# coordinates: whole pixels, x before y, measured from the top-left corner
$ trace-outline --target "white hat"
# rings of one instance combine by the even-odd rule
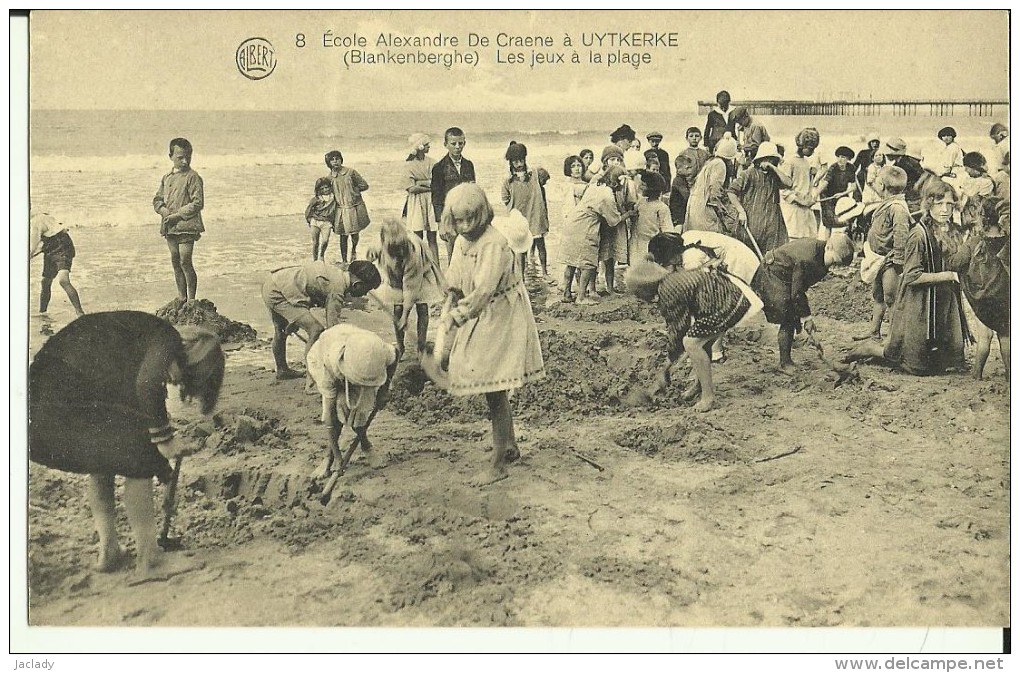
[[[340,371],[348,382],[357,385],[372,387],[381,386],[386,380],[386,368],[396,360],[396,350],[394,346],[386,343],[376,335],[365,330],[360,330],[349,337],[339,362]]]
[[[734,160],[737,156],[737,144],[728,130],[715,146],[715,156],[729,160]]]
[[[778,160],[781,159],[776,144],[770,141],[765,141],[760,144],[754,157],[755,160],[770,157]]]
[[[409,151],[410,154],[414,154],[423,149],[425,145],[431,144],[431,139],[427,134],[421,133],[415,133],[408,137]]]
[[[624,152],[624,165],[627,171],[636,170],[640,170],[646,168],[647,162],[644,153],[636,149],[629,149]]]
[[[524,254],[528,252],[532,244],[532,237],[527,218],[519,211],[513,208],[507,216],[500,216],[493,219],[492,226],[504,235],[511,250],[517,254]]]
[[[837,200],[835,206],[835,213],[838,223],[842,224],[863,214],[865,208],[864,204],[857,202],[853,198],[845,196]]]

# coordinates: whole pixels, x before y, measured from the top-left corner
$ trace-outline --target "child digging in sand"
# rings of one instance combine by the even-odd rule
[[[40,213],[30,217],[30,258],[42,253],[43,261],[42,284],[39,307],[40,314],[46,314],[50,302],[52,282],[55,278],[64,290],[78,317],[85,314],[79,296],[70,279],[70,273],[75,253],[73,242],[64,225],[48,214]]]
[[[413,306],[417,316],[416,329],[416,342],[419,355],[424,352],[429,323],[429,303],[443,303],[445,281],[439,265],[424,241],[416,236],[408,236],[406,228],[397,220],[389,218],[383,222],[380,232],[380,247],[378,258],[382,277],[385,284],[381,289],[385,301],[392,304],[398,351],[402,356],[404,349],[404,339],[407,323]]]
[[[515,438],[508,391],[545,377],[541,348],[529,297],[517,267],[517,261],[504,236],[491,225],[494,213],[482,189],[474,184],[462,184],[449,191],[442,217],[444,227],[456,232],[457,237],[447,275],[448,291],[461,298],[441,317],[440,329],[447,333],[455,327],[449,357],[449,392],[459,396],[485,394],[492,425],[494,457],[491,469],[475,478],[475,485],[483,485],[508,477],[506,466],[520,456]]]

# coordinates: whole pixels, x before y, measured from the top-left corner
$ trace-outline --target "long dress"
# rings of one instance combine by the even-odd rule
[[[457,291],[463,296],[451,310],[450,314],[457,327],[453,337],[449,360],[449,393],[460,396],[510,390],[543,378],[545,374],[540,342],[529,296],[523,282],[516,258],[503,235],[490,225],[474,242],[458,235],[447,274],[448,288]]]
[[[780,169],[786,171],[792,182],[792,187],[782,194],[781,207],[789,238],[814,238],[818,232],[818,221],[810,204],[816,168],[814,159],[795,155],[780,165]]]
[[[564,221],[561,245],[564,264],[583,270],[593,270],[597,268],[600,249],[600,227],[609,222],[619,222],[621,215],[613,190],[604,185],[590,185],[584,193],[580,201]]]
[[[165,402],[169,367],[174,363],[184,368],[186,361],[181,335],[167,322],[151,314],[135,311],[119,311],[89,314],[78,318],[47,341],[35,356],[29,368],[29,456],[31,461],[64,471],[86,474],[119,475],[132,478],[158,478],[165,483],[173,470],[154,444],[155,432],[169,437],[169,418]]]
[[[771,172],[752,167],[742,171],[731,185],[731,189],[738,197],[747,215],[747,225],[762,254],[787,243],[789,239],[780,206],[780,183],[778,177]],[[753,247],[751,240],[744,228],[739,227],[735,237],[746,245]]]
[[[957,287],[950,283],[918,284],[923,278],[922,274],[938,273],[944,270],[942,249],[934,234],[932,222],[926,219],[911,228],[906,239],[904,265],[896,300],[892,310],[889,340],[884,349],[885,359],[907,372],[919,375],[941,373],[951,367],[962,367],[964,363],[964,327]]]
[[[727,186],[727,167],[723,159],[713,157],[704,165],[694,181],[688,201],[683,231],[694,230],[711,231],[728,235],[734,234],[733,222],[724,222],[719,211],[726,211],[730,204],[725,193]]]
[[[356,170],[342,165],[336,176],[331,176],[337,207],[336,221],[334,225],[334,232],[341,234],[357,234],[368,226],[371,220],[361,193],[369,189],[369,185]]]
[[[543,168],[538,168],[527,173],[523,181],[512,175],[505,179],[502,185],[501,194],[503,203],[512,209],[518,210],[528,222],[530,233],[533,238],[543,237],[549,230],[549,219],[546,199],[541,185],[549,179],[549,174]]]
[[[432,231],[436,229],[436,223],[431,192],[423,192],[419,193],[408,193],[405,204],[406,227],[413,232]],[[426,156],[422,159],[414,159],[406,162],[404,169],[404,187],[406,188],[416,185],[418,181],[431,180],[434,162]]]

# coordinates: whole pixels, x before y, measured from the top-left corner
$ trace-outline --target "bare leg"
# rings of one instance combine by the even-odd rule
[[[197,295],[197,285],[198,283],[197,274],[192,262],[194,242],[179,243],[180,257],[180,263],[186,280],[187,286],[186,291],[188,300],[194,300]]]
[[[695,411],[702,412],[710,410],[714,406],[715,394],[711,371],[711,359],[705,347],[712,339],[685,337],[684,342],[685,350],[689,355],[695,374],[701,386],[701,397],[698,403],[693,407]]]
[[[97,568],[100,572],[111,572],[118,569],[123,562],[124,554],[117,540],[114,494],[114,476],[93,474],[89,476],[87,491],[89,505],[92,511],[99,538],[99,553]]]
[[[794,365],[791,354],[794,336],[794,326],[791,324],[781,324],[779,328],[778,335],[779,367],[784,370],[789,371],[794,370]]]
[[[427,339],[427,334],[430,320],[428,303],[416,303],[416,310],[417,317],[416,324],[416,332],[417,338],[416,345],[419,354],[424,353]]]
[[[440,259],[437,237],[437,232],[433,231],[428,231],[426,234],[429,249],[432,253],[434,260],[438,263]]]
[[[332,230],[328,228],[324,230],[320,230],[320,243],[318,259],[325,261],[325,256],[331,236]]]
[[[450,239],[445,241],[446,246],[447,250],[448,260],[448,265],[452,260],[456,237],[451,237]]]
[[[817,235],[817,239],[821,241],[828,241],[831,236],[831,229],[823,225],[818,227]]]
[[[576,268],[572,266],[567,266],[565,269],[563,279],[563,300],[569,300],[572,294],[573,279],[576,272]]]
[[[312,247],[313,261],[317,261],[319,258],[320,233],[320,229],[316,226],[312,226],[311,231]]]
[[[473,480],[474,484],[479,486],[501,480],[508,476],[506,465],[516,459],[519,455],[515,440],[512,416],[509,402],[506,391],[486,393],[486,399],[492,421],[494,453],[493,465],[490,470],[479,475]]]
[[[577,299],[577,303],[584,303],[589,300],[588,294],[594,282],[594,277],[595,271],[590,269],[585,269],[581,271],[581,277]]]
[[[548,276],[548,258],[545,239],[544,237],[534,238],[533,245],[537,250],[543,276]]]
[[[44,278],[42,280],[39,309],[40,313],[46,313],[51,297],[51,290],[53,278]]]
[[[846,363],[871,358],[884,358],[884,348],[882,344],[876,341],[868,340],[858,344],[846,355],[842,358],[842,362]]]
[[[526,280],[526,273],[527,261],[528,257],[527,253],[522,253],[517,255],[522,280]]]
[[[1004,366],[1006,378],[1009,382],[1010,374],[1010,337],[1006,334],[997,334],[1000,353],[1000,356]]]
[[[393,304],[394,328],[398,351],[403,354],[404,350],[404,342],[406,330],[406,322],[404,323],[405,327],[398,327],[396,322],[399,316],[401,316],[403,312],[403,304]]]
[[[187,279],[181,264],[181,255],[178,243],[174,240],[168,237],[167,242],[170,253],[172,267],[178,292],[178,297],[183,301],[188,300],[188,290]]]
[[[989,356],[991,347],[991,334],[990,330],[981,330],[977,336],[975,351],[975,359],[972,374],[975,379],[981,380],[983,376],[983,372]],[[1001,342],[1000,344],[1000,353],[1001,351]]]
[[[78,293],[70,280],[70,271],[62,269],[57,273],[57,280],[65,292],[76,313],[80,317],[85,313],[82,307]]]
[[[359,241],[360,235],[356,233],[350,236],[351,243],[350,254],[350,260],[353,261],[357,258],[357,246]]]
[[[135,583],[153,580],[163,580],[178,574],[203,567],[202,563],[183,556],[170,557],[162,552],[157,545],[157,535],[153,502],[152,478],[126,478],[124,486],[124,504],[134,537],[138,556],[137,558]]]
[[[880,337],[881,333],[881,326],[885,316],[887,307],[883,302],[873,300],[873,308],[871,321],[868,334],[855,337],[856,340],[861,340],[865,338],[871,338]]]
[[[341,257],[343,262],[348,262],[348,240],[349,236],[346,234],[340,234],[340,247]]]
[[[286,319],[271,310],[271,316],[274,328],[274,333],[272,343],[272,351],[276,368],[276,377],[281,380],[299,378],[300,374],[289,367],[286,354],[287,346],[287,332],[288,324]]]
[[[604,270],[604,274],[607,292],[611,294],[616,292],[615,283],[615,269],[616,259],[610,259],[605,262]]]

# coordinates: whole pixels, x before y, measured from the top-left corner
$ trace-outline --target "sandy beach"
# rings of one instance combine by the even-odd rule
[[[509,479],[478,490],[467,479],[491,458],[483,399],[449,397],[421,378],[411,346],[395,383],[393,400],[372,426],[373,451],[359,454],[325,506],[309,476],[325,453],[318,399],[304,394],[301,381],[275,382],[268,345],[269,319],[258,293],[262,273],[306,256],[304,225],[290,216],[246,220],[243,230],[212,227],[196,248],[201,290],[225,316],[255,326],[259,340],[228,353],[226,379],[216,418],[204,422],[181,411],[183,433],[205,448],[185,460],[173,530],[206,568],[162,582],[128,588],[129,569],[108,575],[94,572],[95,535],[84,499],[84,478],[30,465],[28,514],[30,625],[69,626],[1000,626],[1009,622],[1009,390],[995,351],[981,383],[963,374],[917,378],[876,366],[858,366],[859,375],[842,383],[809,347],[795,349],[796,374],[776,372],[775,327],[761,323],[733,334],[727,363],[715,368],[720,409],[696,415],[680,399],[680,377],[652,407],[630,408],[621,399],[665,360],[662,320],[646,305],[624,296],[589,309],[551,302],[555,292],[534,276],[528,281],[546,360],[547,380],[517,391],[512,401],[522,455]],[[73,229],[80,257],[74,271],[88,311],[133,307],[154,311],[173,296],[163,242],[152,230]],[[827,354],[835,356],[865,324],[869,294],[856,275],[832,276],[809,293]],[[389,335],[388,317],[368,302],[346,309],[343,319]],[[67,300],[57,291],[49,322],[29,320],[34,351],[48,330],[66,322]],[[301,343],[291,339],[291,362],[298,362]]]

